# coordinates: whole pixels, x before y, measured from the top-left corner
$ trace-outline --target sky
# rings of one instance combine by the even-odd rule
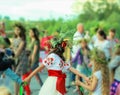
[[[12,19],[17,19],[21,17],[22,17],[28,20],[34,20],[54,18],[65,17],[69,17],[75,15],[75,14],[72,10],[72,6],[75,1],[76,0],[0,0],[0,15],[4,16],[8,16]]]

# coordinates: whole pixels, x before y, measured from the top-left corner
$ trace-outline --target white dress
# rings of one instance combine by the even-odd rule
[[[43,61],[43,64],[46,66],[48,70],[56,70],[61,71],[65,69],[67,69],[71,66],[70,65],[69,63],[64,63],[61,58],[57,55],[53,53],[49,54]],[[39,93],[39,95],[63,95],[58,91],[56,89],[56,85],[57,77],[53,76],[48,76],[48,78],[46,80]]]

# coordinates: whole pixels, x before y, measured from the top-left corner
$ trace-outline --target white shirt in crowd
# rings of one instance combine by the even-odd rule
[[[110,43],[110,45],[112,49],[113,50],[115,46],[116,45],[118,40],[116,38],[112,39],[112,40],[108,38],[108,40]]]
[[[101,89],[102,85],[102,75],[101,71],[98,71],[94,73],[94,75],[97,79],[98,81],[96,89],[93,91],[92,95],[102,95],[102,89],[101,91],[102,87]]]
[[[116,69],[115,70],[114,79],[115,79],[119,81],[120,81],[120,56],[114,56],[116,57],[112,59],[108,66],[110,70]]]
[[[73,37],[73,43],[74,45],[72,47],[72,58],[74,58],[78,50],[80,49],[80,45],[75,43],[78,43],[76,42],[82,39],[83,37],[84,39],[84,33],[81,34],[81,33],[77,31],[77,33],[76,31]]]
[[[102,42],[98,40],[96,40],[94,46],[95,47],[101,50],[105,53],[106,58],[109,59],[111,55],[110,54],[110,47],[111,49],[110,42],[107,40],[106,40]]]

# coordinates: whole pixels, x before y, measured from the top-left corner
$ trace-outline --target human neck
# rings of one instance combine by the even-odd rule
[[[101,39],[98,41],[102,42],[106,39]]]
[[[114,39],[114,36],[109,36],[110,41],[111,40]]]

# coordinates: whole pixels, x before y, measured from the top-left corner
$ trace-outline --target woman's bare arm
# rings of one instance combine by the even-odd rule
[[[25,82],[29,82],[34,75],[35,75],[43,69],[44,69],[45,66],[42,64],[34,70],[24,81]]]
[[[82,86],[83,87],[90,91],[94,91],[97,85],[98,81],[98,80],[95,76],[91,77],[93,78],[92,81],[93,82],[89,85],[86,84],[78,80],[76,81],[76,85]]]
[[[81,76],[84,80],[88,80],[88,78],[84,75],[80,73],[79,74],[79,70],[78,72],[75,68],[71,67],[68,69],[73,73],[79,76],[80,78]]]
[[[35,63],[33,63],[36,56],[37,50],[38,50],[38,46],[36,45],[35,44],[32,55],[31,56],[31,65],[33,64]]]

